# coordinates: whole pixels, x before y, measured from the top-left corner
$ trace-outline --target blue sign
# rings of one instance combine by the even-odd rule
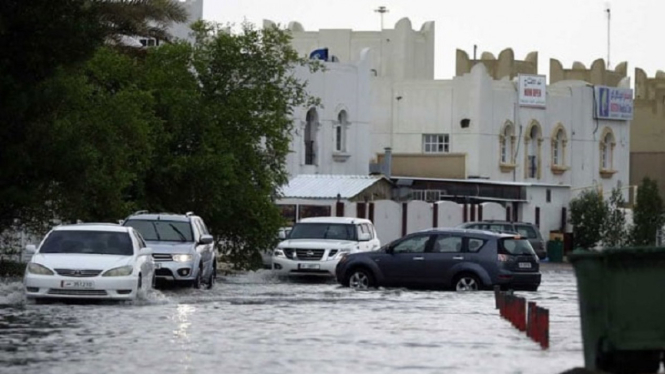
[[[594,103],[595,108],[594,113],[594,118],[598,119],[619,120],[632,120],[634,107],[633,102],[633,90],[631,89],[602,86],[594,86],[594,92],[595,96]]]
[[[309,58],[312,59],[316,59],[326,61],[328,61],[328,48],[321,48],[323,49],[318,49],[311,52]]]

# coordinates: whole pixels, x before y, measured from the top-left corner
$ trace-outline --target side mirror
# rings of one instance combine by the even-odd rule
[[[152,249],[147,247],[143,247],[145,248],[141,248],[139,252],[139,256],[151,256],[152,254]]]
[[[286,239],[286,233],[283,231],[279,231],[278,236],[278,238],[282,240]]]
[[[358,238],[360,242],[361,241],[367,241],[371,240],[371,235],[370,233],[366,233],[362,232],[364,233],[360,233]]]
[[[35,254],[37,250],[36,246],[33,244],[27,244],[25,248],[25,252],[28,254]]]
[[[212,235],[202,235],[200,239],[200,244],[209,244],[213,242],[213,240],[214,240]]]

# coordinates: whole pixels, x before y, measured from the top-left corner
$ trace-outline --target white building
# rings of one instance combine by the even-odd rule
[[[369,161],[371,157],[370,140],[370,63],[372,56],[369,47],[358,51],[352,62],[323,62],[326,71],[313,73],[306,68],[297,68],[296,77],[302,81],[306,81],[308,92],[322,101],[320,107],[296,108],[294,112],[294,130],[292,134],[291,153],[287,158],[287,170],[291,176],[306,174],[349,175],[360,175],[365,176],[369,174]],[[271,21],[264,21],[264,28],[274,26]]]
[[[326,48],[343,63],[350,64],[359,62],[360,51],[370,47],[372,51],[369,61],[363,61],[370,73],[371,98],[370,103],[371,152],[357,157],[381,162],[386,146],[392,149],[392,180],[406,180],[407,184],[430,177],[440,180],[462,179],[474,184],[467,189],[481,190],[483,185],[494,184],[496,188],[523,188],[520,198],[506,199],[503,204],[512,208],[515,219],[541,223],[541,232],[560,228],[569,199],[581,190],[595,186],[607,192],[617,186],[629,186],[629,121],[598,119],[594,116],[595,87],[584,81],[560,81],[545,88],[544,105],[534,106],[520,105],[519,73],[528,73],[537,78],[537,53],[530,54],[525,61],[516,61],[511,50],[504,50],[497,60],[487,52],[466,69],[458,54],[458,75],[448,80],[434,80],[434,22],[426,22],[419,31],[413,30],[410,20],[405,18],[397,22],[394,29],[356,32],[348,29],[307,31],[297,22],[291,22],[288,27],[292,33],[294,46],[300,54],[307,55],[315,49]],[[354,87],[340,84],[326,88],[327,95],[342,96]],[[619,83],[619,87],[630,87],[627,77]],[[441,190],[439,196],[444,197],[448,192]]]

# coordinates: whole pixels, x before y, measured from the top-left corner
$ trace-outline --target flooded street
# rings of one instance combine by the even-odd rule
[[[221,278],[213,290],[182,289],[155,291],[136,303],[67,305],[62,304],[40,305],[24,302],[20,282],[0,283],[0,366],[2,374],[53,373],[123,373],[140,371],[170,373],[344,373],[558,373],[583,364],[575,279],[571,269],[557,267],[543,270],[543,282],[540,291],[518,293],[550,310],[550,348],[546,352],[500,317],[491,292],[465,293],[398,290],[378,290],[359,292],[339,287],[336,283],[286,282],[264,271]]]

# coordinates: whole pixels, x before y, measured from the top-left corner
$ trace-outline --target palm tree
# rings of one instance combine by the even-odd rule
[[[131,37],[138,36],[167,41],[172,40],[167,30],[172,23],[181,23],[187,21],[188,13],[178,0],[90,0],[90,6],[96,7],[102,23],[106,28],[107,38],[115,44],[120,44],[124,37]]]

